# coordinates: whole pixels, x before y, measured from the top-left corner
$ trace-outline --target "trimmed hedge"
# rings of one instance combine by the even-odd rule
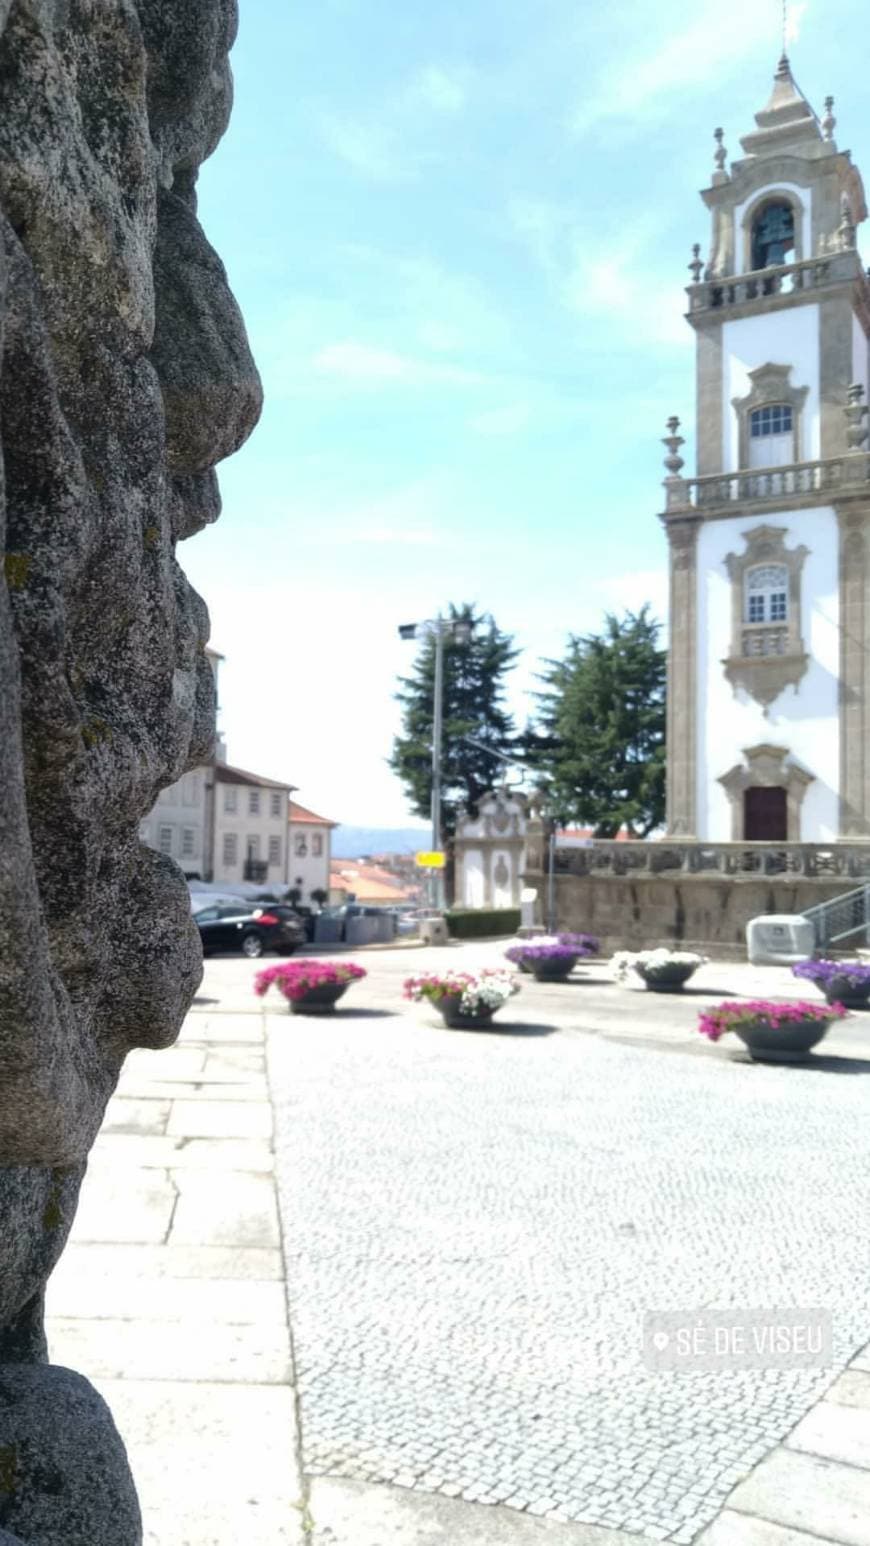
[[[521,924],[521,911],[516,908],[502,908],[500,909],[458,909],[448,912],[446,916],[448,931],[451,937],[468,939],[492,936],[510,936],[515,935]]]

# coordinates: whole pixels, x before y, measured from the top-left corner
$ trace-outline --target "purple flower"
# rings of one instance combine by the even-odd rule
[[[556,944],[536,944],[532,941],[514,946],[505,951],[506,958],[515,963],[523,962],[576,960],[582,955],[592,953],[577,946],[560,943]]]
[[[853,961],[807,960],[794,964],[791,971],[795,977],[813,982],[823,987],[835,979],[842,980],[849,990],[853,991],[863,987],[870,983],[870,964]]]

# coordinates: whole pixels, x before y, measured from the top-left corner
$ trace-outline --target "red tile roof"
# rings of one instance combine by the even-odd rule
[[[333,828],[337,827],[339,823],[332,821],[313,812],[291,800],[289,804],[289,821],[294,824],[310,824]]]

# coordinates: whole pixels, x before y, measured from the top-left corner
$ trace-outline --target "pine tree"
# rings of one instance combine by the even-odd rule
[[[504,705],[505,679],[518,655],[510,635],[501,632],[490,614],[476,614],[471,604],[449,605],[447,622],[465,622],[473,628],[468,644],[456,642],[447,631],[444,642],[442,767],[442,842],[450,847],[460,806],[474,811],[480,798],[503,780],[505,764],[493,751],[509,756],[515,746],[513,720]],[[415,814],[429,818],[431,807],[431,761],[435,659],[435,640],[428,636],[422,643],[412,675],[401,678],[397,697],[402,706],[402,732],[394,741],[390,765],[403,784]]]
[[[638,614],[626,613],[622,619],[607,613],[602,635],[570,636],[565,657],[559,661],[549,660],[541,677],[539,727],[530,750],[549,790],[551,804],[562,820],[589,825],[600,838],[614,837],[623,825],[642,838],[663,823],[665,804],[665,722],[666,652],[658,647],[660,627],[645,605]]]

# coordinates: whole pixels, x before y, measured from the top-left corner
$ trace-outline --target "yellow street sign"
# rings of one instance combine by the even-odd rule
[[[432,851],[430,852],[418,852],[416,856],[416,864],[418,868],[443,869],[446,864],[446,856],[444,852],[440,851]]]

